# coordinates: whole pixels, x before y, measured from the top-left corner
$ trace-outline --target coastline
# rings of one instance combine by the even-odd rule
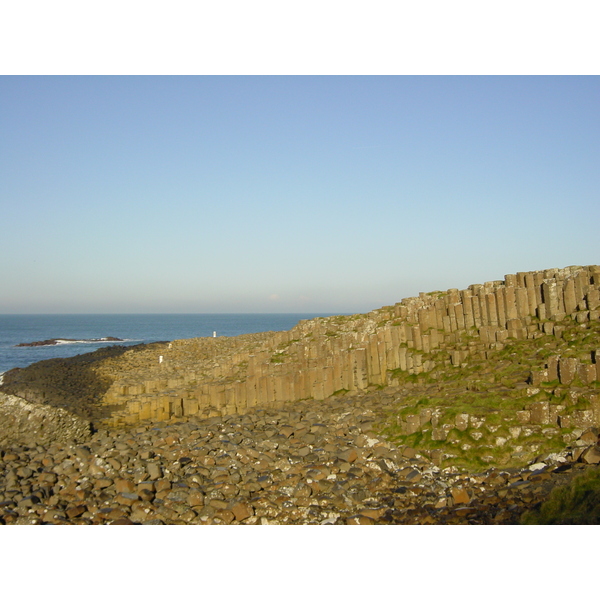
[[[0,343],[0,372],[5,372],[17,367],[22,368],[37,362],[54,358],[64,358],[88,352],[97,347],[109,346],[112,342],[98,342],[94,344],[61,344],[53,346],[24,347],[16,348],[16,344],[29,341],[64,338],[81,339],[101,338],[108,332],[127,341],[118,343],[126,346],[160,341],[212,336],[215,330],[218,337],[230,337],[250,333],[291,329],[299,320],[328,315],[332,313],[246,314],[141,314],[128,314],[0,315],[0,329],[3,333]]]
[[[522,512],[539,506],[557,484],[600,461],[598,429],[600,366],[596,342],[600,327],[600,267],[594,265],[508,275],[502,280],[418,296],[365,314],[300,321],[292,330],[215,338],[183,339],[131,348],[113,347],[68,359],[36,364],[5,377],[4,391],[53,408],[67,407],[79,417],[89,418],[97,430],[87,441],[45,449],[15,435],[16,447],[2,450],[7,486],[2,492],[7,522],[111,522],[147,523],[427,524],[518,524]],[[51,467],[52,492],[29,493],[40,482],[39,467],[13,472],[9,466],[16,460]]]

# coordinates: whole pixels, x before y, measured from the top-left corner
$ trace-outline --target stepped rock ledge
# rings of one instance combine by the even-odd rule
[[[517,523],[521,513],[545,499],[552,488],[588,466],[600,463],[598,441],[600,410],[600,266],[571,267],[519,273],[468,288],[425,293],[362,315],[328,317],[302,321],[290,331],[169,341],[130,347],[115,346],[67,359],[54,359],[5,373],[0,390],[0,465],[5,481],[0,488],[0,521],[10,523],[121,523]]]

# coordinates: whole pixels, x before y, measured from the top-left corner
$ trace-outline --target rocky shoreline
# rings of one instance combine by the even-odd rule
[[[597,430],[584,431],[574,445],[560,453],[540,457],[522,468],[494,468],[479,474],[460,473],[455,467],[440,468],[442,456],[433,452],[426,456],[409,447],[398,447],[373,433],[373,426],[390,399],[385,390],[362,395],[293,403],[281,409],[257,409],[246,414],[204,419],[189,417],[163,423],[143,424],[128,429],[96,431],[85,443],[38,443],[5,445],[0,448],[0,522],[6,524],[516,524],[524,511],[539,505],[556,485],[564,484],[588,465],[600,461]]]
[[[83,419],[62,408],[29,402],[22,398],[0,392],[0,449],[4,446],[11,444],[27,444],[33,440],[37,444],[50,444],[56,442],[68,442],[83,443],[89,439],[93,430],[92,424],[89,420]]]
[[[109,381],[96,373],[95,365],[103,360],[121,356],[125,353],[135,356],[146,351],[166,346],[164,342],[148,344],[141,344],[127,347],[120,345],[107,346],[94,351],[66,358],[55,358],[36,362],[25,368],[15,368],[4,373],[0,389],[0,393],[16,396],[34,404],[44,405],[65,410],[82,419],[97,422],[111,412],[111,408],[103,405],[100,400],[110,385]]]

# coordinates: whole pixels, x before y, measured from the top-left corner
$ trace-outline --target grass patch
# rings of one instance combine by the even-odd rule
[[[344,395],[348,393],[348,390],[343,388],[335,391],[334,390],[333,396],[340,396]]]
[[[291,346],[291,345],[296,343],[300,341],[300,339],[293,339],[289,341],[279,344],[277,348],[282,351],[285,350]]]
[[[390,373],[392,378],[402,382],[407,382],[414,383],[418,382],[419,378],[419,374],[414,373],[410,374],[406,371],[400,369],[391,370]]]
[[[550,525],[554,524],[565,525],[585,525],[600,524],[600,468],[589,468],[586,472],[576,477],[569,485],[556,488],[552,491],[549,498],[536,510],[526,512],[522,517],[520,523],[530,525]]]
[[[522,424],[516,411],[527,410],[535,402],[545,401],[553,405],[564,405],[561,414],[568,415],[577,410],[590,409],[590,395],[600,388],[600,382],[583,385],[577,377],[571,386],[563,386],[557,380],[532,386],[530,374],[543,370],[549,358],[555,356],[576,357],[583,363],[589,363],[592,351],[599,347],[600,321],[582,325],[566,322],[560,323],[562,337],[535,332],[535,337],[527,339],[509,339],[495,349],[486,348],[484,355],[479,344],[476,328],[463,333],[453,341],[454,349],[468,352],[460,366],[452,365],[452,354],[447,347],[424,353],[411,348],[410,355],[420,354],[424,364],[429,359],[434,361],[434,368],[428,372],[410,374],[400,369],[388,372],[400,388],[407,386],[402,392],[402,404],[387,412],[378,425],[384,435],[399,444],[406,444],[425,451],[440,448],[447,453],[446,466],[452,464],[468,470],[486,469],[494,465],[519,466],[536,455],[562,449],[566,443],[562,437],[570,432],[564,429],[542,428],[535,424]],[[432,435],[439,436],[431,423],[424,424],[420,433],[405,435],[401,424],[411,415],[417,415],[425,409],[439,409],[435,413],[437,428],[456,424],[456,415],[466,413],[476,420],[470,421],[466,431],[451,430],[444,441],[432,440]],[[568,395],[568,390],[576,388],[588,391],[577,396]],[[538,387],[539,393],[529,396],[528,392],[530,387]],[[404,319],[394,319],[393,325],[403,325]],[[477,420],[485,422],[478,428]]]

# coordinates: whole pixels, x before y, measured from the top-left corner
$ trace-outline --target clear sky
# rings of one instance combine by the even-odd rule
[[[180,77],[4,77],[0,77],[0,313],[154,312],[365,312],[425,291],[469,286],[519,271],[600,263],[600,77],[435,77],[389,76],[288,77],[202,76]]]

